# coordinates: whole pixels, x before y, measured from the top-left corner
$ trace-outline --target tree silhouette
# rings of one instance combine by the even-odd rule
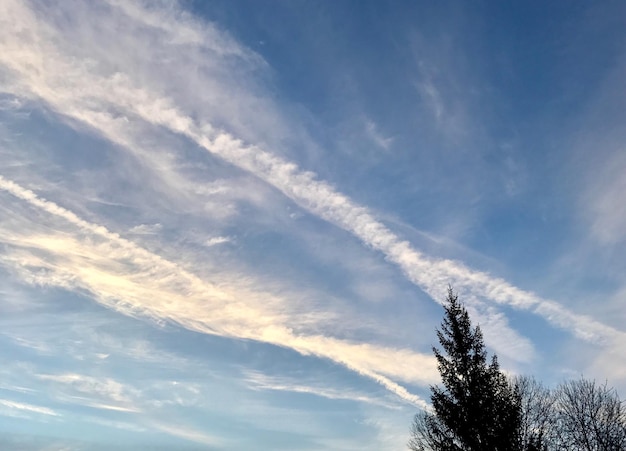
[[[605,384],[599,385],[592,381],[581,379],[560,384],[556,392],[556,408],[554,413],[558,426],[558,433],[560,449],[579,451],[621,451],[626,450],[626,411],[616,392]]]
[[[555,394],[543,385],[533,377],[527,376],[517,376],[512,379],[512,383],[521,401],[521,417],[520,436],[523,449],[527,451],[545,451],[549,449],[553,449],[556,442],[556,425],[557,419],[555,415],[555,405],[556,399]]]
[[[437,335],[441,349],[433,348],[442,382],[442,386],[431,386],[432,410],[419,412],[414,418],[408,448],[414,451],[626,451],[626,410],[616,391],[607,385],[584,379],[564,382],[552,391],[530,376],[518,376],[509,381],[500,370],[496,356],[489,361],[479,326],[473,327],[467,311],[451,288],[449,288],[444,317]]]
[[[443,385],[430,387],[433,412],[422,412],[415,417],[408,446],[413,451],[513,451],[521,449],[520,432],[520,398],[500,369],[495,355],[487,363],[487,356],[480,327],[472,327],[468,312],[458,299],[457,295],[449,288],[445,307],[445,315],[437,334],[442,350],[433,347]]]

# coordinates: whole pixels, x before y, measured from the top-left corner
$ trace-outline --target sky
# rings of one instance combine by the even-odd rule
[[[0,8],[0,448],[26,450],[404,450],[413,415],[429,405],[429,387],[440,380],[432,352],[448,286],[453,287],[484,334],[485,343],[507,374],[531,374],[549,387],[579,376],[605,381],[626,397],[626,4],[618,1],[480,2],[270,0],[94,1],[2,0]]]

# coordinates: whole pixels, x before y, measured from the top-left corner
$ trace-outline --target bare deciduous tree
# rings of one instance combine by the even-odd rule
[[[520,399],[521,416],[520,435],[523,449],[531,451],[540,451],[552,448],[555,441],[555,426],[556,420],[553,409],[555,402],[555,397],[552,392],[533,377],[527,376],[518,376],[512,379],[512,384]]]
[[[569,381],[560,385],[556,392],[555,414],[557,419],[557,427],[560,449],[587,451],[621,451],[626,450],[626,411],[615,390],[607,386],[607,384],[599,385],[592,381],[581,379],[574,381]]]
[[[480,327],[473,327],[467,311],[450,287],[443,321],[437,335],[442,349],[433,348],[442,382],[442,386],[431,386],[432,411],[422,411],[415,416],[408,448],[415,451],[626,451],[626,409],[615,390],[590,380],[582,379],[565,382],[552,391],[532,377],[519,376],[509,380],[501,372],[495,355],[489,363]]]
[[[422,411],[415,415],[411,428],[411,438],[408,443],[409,450],[414,451],[427,451],[452,450],[456,449],[452,443],[445,444],[445,439],[441,439],[447,435],[439,432],[443,426],[438,420],[436,416],[430,412]]]

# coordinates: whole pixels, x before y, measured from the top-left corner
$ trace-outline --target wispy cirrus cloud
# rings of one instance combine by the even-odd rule
[[[50,214],[63,219],[92,237],[86,242],[59,234],[53,236],[21,234],[15,231],[3,233],[3,241],[14,249],[3,258],[4,263],[22,272],[22,278],[33,283],[58,285],[65,288],[86,290],[103,304],[129,315],[146,315],[155,319],[174,321],[192,330],[233,337],[254,339],[282,346],[288,346],[299,352],[328,358],[378,382],[404,399],[420,405],[424,402],[382,374],[413,383],[428,383],[434,380],[436,370],[433,358],[407,350],[386,348],[365,343],[354,343],[330,337],[297,333],[298,322],[307,322],[307,316],[297,311],[289,313],[286,302],[276,298],[270,302],[271,296],[267,293],[245,292],[239,288],[214,285],[201,279],[178,265],[153,254],[103,227],[84,221],[73,213],[1,177],[0,188]],[[245,304],[237,299],[246,299]]]
[[[217,237],[213,237],[209,238],[206,242],[206,245],[210,247],[213,246],[221,244],[228,243],[231,241],[231,238],[222,236],[215,236]]]
[[[605,163],[598,168],[588,182],[589,187],[583,201],[583,207],[590,224],[591,233],[597,241],[604,245],[609,246],[622,244],[626,239],[626,208],[620,208],[622,195],[626,190],[626,179],[623,175],[626,168],[626,159],[623,152],[613,151]],[[622,146],[621,140],[613,146]]]
[[[40,414],[40,415],[51,416],[56,417],[61,415],[52,409],[45,407],[14,401],[4,399],[0,399],[0,406],[6,408],[4,413],[10,416],[12,411]]]
[[[0,416],[31,419],[44,423],[53,421],[62,428],[69,424],[73,427],[96,425],[117,429],[133,433],[160,433],[184,439],[191,442],[214,445],[221,442],[219,438],[183,421],[163,420],[167,415],[167,406],[179,404],[181,394],[186,393],[191,394],[200,399],[199,390],[191,386],[178,387],[162,379],[162,374],[152,374],[142,382],[140,387],[128,382],[101,374],[104,367],[98,366],[90,367],[90,372],[41,372],[43,366],[41,362],[33,363],[21,363],[9,362],[0,374],[0,380],[17,380],[33,388],[26,389],[9,385],[0,388],[13,396],[0,399]],[[77,362],[81,371],[88,370],[85,366]],[[146,368],[140,364],[137,368]],[[201,401],[200,407],[206,407]]]
[[[346,389],[336,389],[329,387],[321,386],[313,381],[305,384],[300,380],[294,378],[270,376],[259,372],[253,372],[249,371],[245,373],[245,382],[254,390],[261,390],[284,391],[312,395],[333,400],[344,400],[384,406],[391,409],[396,409],[397,405],[392,404],[383,400],[370,396],[365,393],[361,393]]]
[[[184,439],[190,441],[210,446],[215,446],[222,443],[224,441],[217,437],[207,434],[202,431],[170,422],[156,421],[150,424],[153,428]]]
[[[388,151],[393,143],[393,138],[384,136],[379,129],[375,122],[370,119],[365,119],[365,127],[366,133],[369,137],[376,145],[384,150]]]
[[[265,147],[274,141],[258,130],[267,129],[267,121],[283,124],[273,130],[278,135],[288,128],[271,106],[266,120],[237,108],[222,115],[216,105],[225,100],[227,108],[235,104],[218,92],[237,92],[238,105],[254,106],[254,88],[247,85],[248,79],[229,81],[224,74],[237,63],[256,71],[264,62],[208,24],[205,30],[175,7],[167,12],[148,10],[139,2],[127,6],[112,1],[97,18],[103,24],[123,23],[128,31],[127,39],[113,34],[107,26],[86,26],[95,19],[84,12],[85,5],[67,13],[70,19],[84,24],[68,34],[61,21],[68,19],[58,14],[46,19],[32,12],[27,5],[6,1],[4,17],[18,17],[18,21],[5,19],[0,60],[11,91],[42,103],[77,124],[90,128],[151,166],[171,186],[182,187],[181,196],[193,188],[175,169],[175,158],[163,153],[157,159],[142,149],[141,140],[152,133],[176,135],[190,141],[209,154],[263,180],[305,210],[341,228],[397,266],[405,277],[436,300],[443,299],[447,284],[451,284],[471,302],[486,332],[509,338],[492,344],[498,352],[514,358],[528,359],[533,352],[531,343],[512,329],[497,307],[507,306],[530,311],[585,340],[613,346],[623,340],[625,333],[568,310],[559,304],[516,287],[506,281],[452,260],[444,260],[428,256],[390,230],[373,212],[344,195],[332,185]],[[6,178],[0,180],[3,190],[36,208],[67,221],[82,232],[96,238],[97,244],[59,234],[48,236],[26,233],[5,240],[15,252],[4,261],[16,269],[20,264],[48,270],[46,274],[28,272],[23,278],[91,292],[99,301],[127,314],[145,314],[158,319],[170,319],[198,331],[260,340],[331,359],[378,382],[405,399],[419,404],[423,402],[391,379],[425,383],[433,378],[432,360],[412,352],[349,342],[326,336],[298,334],[299,321],[278,298],[266,308],[258,308],[268,302],[238,302],[239,291],[206,282],[175,263],[147,251],[99,225],[85,221],[72,212],[41,198]],[[185,313],[172,302],[156,302],[148,305],[140,300],[147,296],[159,300],[163,292],[185,304]],[[206,51],[200,65],[186,58],[184,48],[197,56]],[[201,97],[190,95],[185,86],[204,86]],[[33,248],[61,263],[54,265],[32,253]],[[145,51],[155,39],[163,45],[157,54]],[[393,368],[387,363],[391,355],[407,365]],[[199,74],[191,83],[180,84],[190,72]],[[242,117],[251,119],[256,126],[242,127]],[[183,300],[175,295],[178,289],[187,294]],[[171,63],[165,69],[160,63],[165,59]],[[246,293],[245,299],[255,299],[255,294]],[[431,98],[438,99],[430,86]],[[132,47],[125,48],[132,36]]]
[[[43,381],[50,382],[60,387],[59,399],[72,401],[79,399],[80,404],[94,408],[124,412],[139,412],[141,409],[133,405],[133,398],[137,397],[137,391],[111,378],[97,378],[75,373],[64,373],[62,374],[40,374],[36,376]]]

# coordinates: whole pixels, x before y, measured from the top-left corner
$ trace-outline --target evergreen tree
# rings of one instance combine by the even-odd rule
[[[449,287],[444,319],[437,335],[443,351],[433,347],[443,385],[431,387],[431,399],[433,412],[418,414],[414,422],[409,448],[416,451],[520,451],[520,398],[500,369],[495,355],[488,364],[482,333],[479,327],[472,327],[467,311],[459,301],[457,296]]]

